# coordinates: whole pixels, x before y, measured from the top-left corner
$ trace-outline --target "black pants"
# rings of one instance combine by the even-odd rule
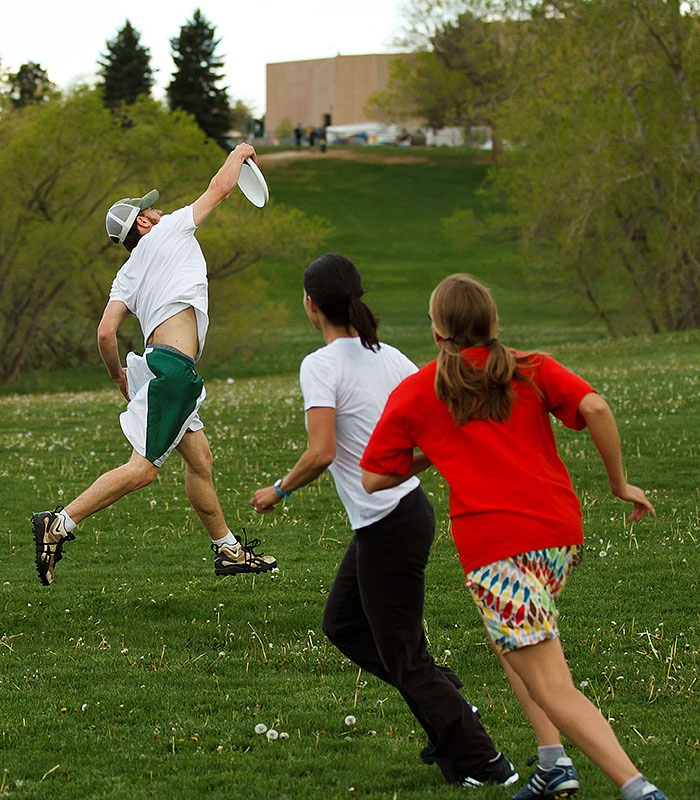
[[[455,782],[497,755],[494,745],[469,704],[457,690],[463,684],[451,670],[437,666],[427,650],[423,627],[424,575],[435,530],[433,508],[421,489],[417,488],[402,499],[397,508],[380,521],[357,530],[340,565],[325,608],[322,630],[333,644],[360,667],[397,688],[435,747],[434,759],[449,782]]]

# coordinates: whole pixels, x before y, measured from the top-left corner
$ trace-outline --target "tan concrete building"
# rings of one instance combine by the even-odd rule
[[[332,58],[268,64],[266,72],[267,100],[265,127],[268,132],[274,132],[282,120],[288,119],[294,127],[298,122],[304,127],[315,127],[361,123],[371,119],[364,113],[368,98],[374,92],[385,88],[389,78],[390,63],[400,54],[369,54],[371,55],[337,56]]]

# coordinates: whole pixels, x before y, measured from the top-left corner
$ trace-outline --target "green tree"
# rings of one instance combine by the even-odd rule
[[[216,53],[219,42],[215,37],[215,27],[204,18],[198,8],[191,20],[181,27],[179,36],[171,39],[172,56],[177,68],[166,91],[171,109],[181,109],[193,115],[197,123],[207,135],[225,148],[225,136],[231,125],[231,115],[226,89],[218,86],[223,77],[220,71],[224,64]]]
[[[502,109],[500,123],[510,141],[518,145],[510,168],[499,173],[496,184],[510,203],[526,240],[541,259],[543,277],[584,296],[610,333],[671,330],[700,327],[700,113],[700,10],[698,2],[647,0],[570,0],[549,5],[550,15],[542,14],[528,56],[539,77]]]
[[[416,49],[413,53],[399,57],[392,65],[389,84],[385,90],[377,93],[370,100],[371,106],[381,119],[420,119],[435,129],[450,125],[462,127],[468,139],[471,127],[485,126],[491,129],[495,152],[500,152],[500,141],[497,134],[498,111],[503,102],[517,92],[525,77],[519,71],[519,60],[523,39],[528,36],[528,28],[523,21],[525,3],[521,2],[460,2],[445,3],[434,0],[414,0],[407,10],[409,28],[406,38]],[[509,18],[505,12],[512,14],[516,19]]]
[[[30,105],[0,117],[0,217],[4,221],[0,228],[0,382],[11,381],[24,369],[96,362],[95,329],[115,273],[127,257],[126,250],[109,242],[104,229],[105,210],[119,197],[138,195],[156,185],[167,211],[194,201],[223,162],[220,148],[205,137],[189,115],[179,111],[168,113],[152,99],[141,96],[130,108],[131,125],[125,128],[103,103],[100,92],[84,89],[39,105]],[[261,212],[236,193],[204,223],[199,237],[207,258],[212,285],[213,334],[226,339],[230,353],[244,337],[273,331],[281,309],[266,305],[264,287],[254,269],[259,258],[304,260],[318,249],[326,231],[323,224],[303,216],[295,210],[272,206]],[[138,345],[138,332],[133,331],[133,344]]]
[[[452,78],[459,76],[450,75],[444,68],[433,52],[416,52],[416,53],[398,57],[390,64],[390,79],[386,89],[376,92],[369,97],[367,115],[382,121],[393,122],[419,119],[433,129],[442,128],[456,120],[458,125],[464,124],[466,115],[462,114],[460,96],[452,91]]]
[[[230,109],[230,125],[232,129],[240,132],[247,136],[254,132],[254,118],[253,113],[249,106],[242,100],[237,100]]]
[[[476,0],[414,0],[409,7],[409,39],[417,47],[415,54],[397,63],[387,92],[376,98],[386,115],[398,109],[406,116],[420,116],[433,125],[486,123],[510,144],[507,169],[498,171],[494,183],[514,213],[508,224],[515,222],[540,261],[540,278],[583,296],[610,332],[675,330],[700,326],[700,242],[695,235],[700,218],[700,2],[676,0]]]
[[[126,20],[124,27],[118,32],[115,38],[107,42],[107,52],[98,63],[100,68],[99,73],[103,79],[100,85],[103,92],[105,105],[111,108],[117,107],[121,103],[131,104],[141,95],[148,95],[154,82],[150,59],[149,50],[140,44],[140,35],[132,26],[129,20]]]
[[[7,76],[8,96],[12,106],[16,108],[20,108],[31,103],[44,102],[56,93],[56,86],[49,80],[47,72],[38,63],[30,62],[22,65],[16,73],[11,73]]]

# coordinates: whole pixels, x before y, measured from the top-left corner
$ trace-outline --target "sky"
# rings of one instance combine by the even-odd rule
[[[98,60],[106,51],[106,43],[115,37],[127,19],[140,34],[140,43],[149,49],[155,76],[154,96],[162,98],[173,71],[170,42],[199,7],[206,20],[216,26],[216,35],[220,42],[217,53],[225,63],[222,86],[227,86],[233,100],[243,100],[260,116],[265,110],[266,63],[369,53],[395,52],[393,44],[401,28],[401,0],[316,0],[312,2],[294,2],[290,0],[260,0],[247,3],[243,0],[202,0],[199,4],[194,0],[101,0],[91,3],[73,0],[35,0],[15,2],[4,0],[0,20],[0,69],[13,72],[29,61],[39,63],[54,83],[65,89],[78,82],[94,83]]]

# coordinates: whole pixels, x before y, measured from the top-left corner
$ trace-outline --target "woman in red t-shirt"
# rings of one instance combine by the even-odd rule
[[[556,601],[572,568],[580,561],[582,540],[581,511],[567,472],[558,455],[550,420],[550,412],[574,430],[587,427],[606,467],[613,495],[635,504],[629,520],[639,520],[655,510],[641,489],[627,483],[623,470],[619,434],[609,406],[588,383],[545,355],[512,351],[497,341],[498,319],[496,307],[487,289],[467,275],[452,275],[440,283],[431,296],[430,310],[433,332],[440,351],[439,358],[402,382],[392,393],[362,458],[364,489],[371,492],[397,485],[410,474],[414,448],[419,448],[449,483],[452,532],[470,589],[492,644],[534,729],[538,744],[538,765],[527,785],[513,796],[514,800],[573,796],[579,788],[578,776],[560,741],[561,731],[620,787],[626,800],[665,800],[665,795],[639,773],[620,745],[610,725],[591,702],[575,688],[558,636]]]

